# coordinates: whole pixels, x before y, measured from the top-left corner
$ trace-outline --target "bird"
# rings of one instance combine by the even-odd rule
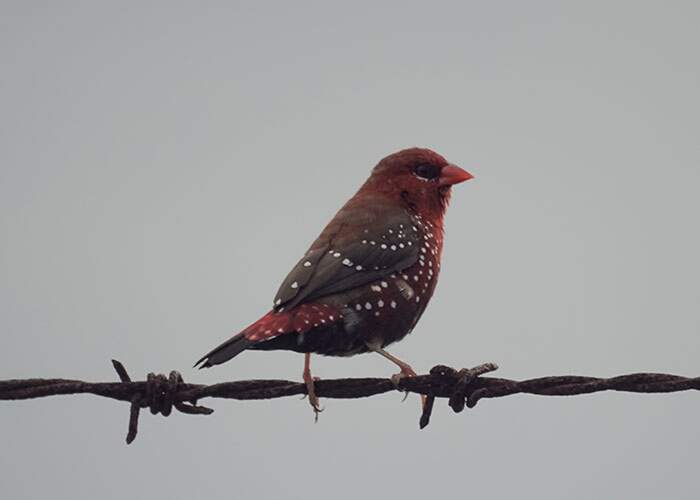
[[[246,350],[287,350],[304,354],[303,378],[310,403],[317,419],[321,408],[310,367],[311,354],[331,356],[349,356],[370,352],[379,354],[399,367],[398,379],[417,375],[410,364],[390,354],[385,348],[411,333],[432,297],[440,271],[444,236],[444,216],[450,200],[453,185],[472,179],[473,175],[429,149],[413,147],[396,152],[380,160],[355,195],[346,202],[284,279],[274,297],[271,310],[250,325],[209,352],[194,364],[201,369],[222,364]]]

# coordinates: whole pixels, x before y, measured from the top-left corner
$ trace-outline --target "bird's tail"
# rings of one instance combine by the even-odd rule
[[[206,368],[223,363],[237,355],[248,348],[256,342],[248,339],[243,333],[239,333],[221,344],[197,361],[194,366],[201,369]]]
[[[200,368],[206,368],[223,363],[227,361],[255,344],[271,339],[281,334],[294,331],[294,326],[290,312],[279,312],[271,311],[246,328],[240,333],[230,338],[201,358],[194,366]],[[301,326],[297,324],[299,332],[303,331]]]

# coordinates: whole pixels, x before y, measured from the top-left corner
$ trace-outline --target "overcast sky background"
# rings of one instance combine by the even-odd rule
[[[700,371],[700,116],[699,9],[697,2],[367,2],[55,2],[3,0],[0,9],[0,378],[63,377],[106,382],[117,379],[108,360],[122,359],[133,377],[179,369],[187,381],[203,383],[256,378],[301,379],[301,354],[247,352],[220,368],[198,372],[189,368],[199,356],[267,311],[279,283],[340,205],[353,194],[379,158],[406,146],[430,146],[477,176],[456,188],[448,215],[443,272],[433,301],[413,334],[390,350],[422,372],[439,363],[462,367],[495,360],[501,376],[517,378],[563,374],[609,376],[642,370],[696,376]],[[240,498],[344,499],[369,498],[698,498],[697,467],[700,445],[699,394],[647,395],[604,393],[564,399],[526,396],[489,400],[458,416],[439,400],[429,429],[418,431],[419,402],[396,393],[355,401],[323,400],[326,410],[316,425],[307,402],[296,397],[266,402],[208,401],[217,411],[210,417],[142,415],[138,440],[125,446],[128,405],[88,395],[0,403],[0,498]],[[388,376],[397,370],[377,355],[315,359],[314,372],[319,377]]]

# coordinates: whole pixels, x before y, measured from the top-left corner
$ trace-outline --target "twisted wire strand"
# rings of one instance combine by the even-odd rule
[[[664,373],[638,373],[607,378],[568,375],[543,377],[520,381],[501,378],[482,376],[497,369],[495,363],[485,363],[474,368],[457,370],[443,365],[436,366],[427,374],[395,381],[389,378],[354,378],[319,380],[315,384],[315,391],[319,397],[342,399],[363,398],[396,390],[425,395],[426,400],[419,424],[421,429],[428,425],[436,398],[446,398],[450,407],[457,413],[475,406],[481,399],[502,397],[518,393],[548,396],[567,396],[605,391],[619,391],[641,393],[666,393],[700,389],[700,377],[691,378]],[[245,380],[206,385],[185,383],[180,373],[174,370],[168,375],[149,373],[144,381],[132,381],[123,365],[118,361],[112,360],[113,365],[121,382],[91,382],[63,379],[29,379],[0,381],[0,400],[20,400],[68,394],[91,394],[131,403],[127,442],[132,443],[138,433],[138,421],[141,408],[148,408],[152,414],[170,415],[173,408],[182,413],[205,415],[213,413],[212,409],[197,404],[198,399],[217,398],[244,400],[260,400],[307,394],[305,383],[282,380]]]

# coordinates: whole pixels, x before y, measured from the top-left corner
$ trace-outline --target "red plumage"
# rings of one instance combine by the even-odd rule
[[[386,157],[377,164],[368,180],[340,210],[285,279],[273,301],[273,309],[257,321],[200,359],[197,364],[207,367],[222,363],[246,349],[266,350],[283,349],[307,353],[305,374],[313,406],[318,409],[308,365],[308,353],[344,356],[370,351],[378,352],[398,364],[404,374],[413,374],[411,368],[382,349],[409,334],[422,314],[434,291],[440,267],[443,239],[443,219],[450,198],[452,185],[470,179],[471,175],[428,149],[410,148]]]

